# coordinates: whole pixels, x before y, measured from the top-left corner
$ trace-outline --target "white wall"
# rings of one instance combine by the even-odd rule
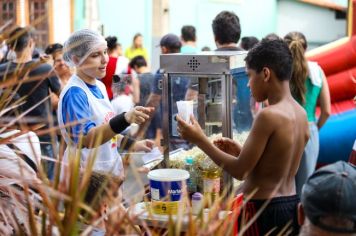
[[[70,0],[53,0],[53,15],[54,35],[54,42],[63,44],[65,40],[69,38],[71,26],[70,17]]]
[[[282,37],[291,31],[301,31],[306,37],[310,48],[330,42],[338,39],[346,35],[346,19],[340,20],[335,19],[335,11],[308,4],[295,1],[285,0],[280,0],[278,3],[277,34]]]

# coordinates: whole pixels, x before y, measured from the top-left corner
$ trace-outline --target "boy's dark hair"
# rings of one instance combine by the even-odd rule
[[[196,40],[196,31],[195,27],[190,25],[185,25],[187,26],[183,26],[181,30],[181,34],[182,38],[185,42],[190,41],[191,41],[195,42]]]
[[[293,62],[292,56],[287,44],[282,40],[273,40],[263,39],[260,43],[256,44],[248,53],[245,59],[246,65],[249,69],[253,69],[258,73],[262,71],[263,67],[267,67],[274,72],[277,77],[280,81],[286,80],[290,80],[291,76],[292,68],[292,60]]]
[[[278,35],[274,33],[271,33],[267,34],[264,38],[264,39],[271,40],[277,40],[282,38],[278,36]]]
[[[114,176],[107,173],[103,173],[94,171],[90,176],[86,193],[84,197],[84,203],[85,203],[91,206],[93,210],[98,211],[100,210],[101,205],[103,201],[104,200],[111,197],[117,197],[116,194],[117,196],[118,189],[122,182],[119,179],[119,177]],[[82,214],[84,213],[82,210]],[[83,178],[83,176],[80,177]]]
[[[62,51],[63,49],[63,45],[58,43],[53,43],[55,44],[51,44],[46,47],[45,52],[47,55],[51,55],[56,52],[58,51]]]
[[[110,51],[114,50],[118,45],[117,41],[118,41],[117,37],[115,36],[109,36],[104,39],[107,41],[107,46]]]
[[[136,65],[139,69],[140,68],[144,66],[147,66],[147,63],[144,57],[140,55],[135,57],[130,61],[129,65],[131,69],[132,68],[135,68]]]
[[[236,43],[238,42],[240,38],[241,32],[240,24],[238,16],[235,13],[227,11],[223,11],[217,15],[213,21],[212,26],[215,39],[219,44]]]
[[[248,36],[250,37],[243,37],[241,38],[241,42],[240,44],[241,48],[247,51],[251,49],[254,45],[255,45],[260,41],[257,38],[253,36]]]
[[[20,52],[26,48],[29,42],[32,37],[31,29],[30,28],[22,27],[16,27],[9,35],[9,39],[7,40],[7,44],[8,44],[10,48],[17,52]]]

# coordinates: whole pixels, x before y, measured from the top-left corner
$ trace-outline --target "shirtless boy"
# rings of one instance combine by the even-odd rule
[[[297,205],[300,198],[296,195],[295,182],[295,177],[303,151],[309,137],[308,124],[305,111],[291,96],[289,85],[292,67],[292,57],[287,45],[281,40],[263,40],[248,53],[245,60],[247,73],[249,77],[249,86],[252,94],[258,103],[268,99],[270,105],[259,112],[256,117],[249,135],[243,147],[232,140],[225,138],[217,140],[212,144],[205,135],[195,118],[191,117],[191,125],[178,117],[178,131],[183,138],[195,144],[201,149],[217,164],[221,166],[233,177],[240,180],[245,180],[242,190],[245,196],[253,193],[252,199],[247,203],[245,211],[250,219],[268,199],[268,203],[256,221],[247,231],[245,235],[264,235],[272,230],[272,235],[276,234],[289,223],[289,227],[293,235],[298,233],[297,213]]]

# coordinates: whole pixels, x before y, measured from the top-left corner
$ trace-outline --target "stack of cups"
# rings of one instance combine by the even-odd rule
[[[190,115],[193,115],[193,101],[177,101],[178,115],[184,120],[188,123],[190,123]]]

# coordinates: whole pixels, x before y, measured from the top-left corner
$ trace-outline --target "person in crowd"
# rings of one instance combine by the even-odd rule
[[[117,95],[111,102],[112,105],[115,113],[118,114],[130,111],[135,105],[133,101],[132,96],[130,92],[127,92],[127,88],[132,89],[132,83],[130,75],[119,79],[119,81],[114,83],[113,85],[113,89]]]
[[[113,203],[117,197],[117,191],[114,191],[122,184],[120,179],[114,179],[117,178],[106,173],[93,171],[89,178],[88,185],[86,193],[84,197],[84,203],[91,207],[95,213],[91,214],[82,210],[81,214],[83,217],[84,223],[92,224],[100,219],[99,223],[92,229],[91,235],[96,236],[103,235],[107,232],[106,223],[108,216],[109,205],[110,206],[112,201]],[[83,176],[80,177],[83,179]]]
[[[140,101],[137,105],[144,106],[148,100],[155,77],[150,71],[148,67],[147,68],[147,63],[143,56],[135,56],[131,61],[129,65],[136,72],[140,85]],[[152,121],[150,123],[144,136],[147,138],[151,139],[155,139],[155,138],[159,139],[161,138],[159,125],[157,120],[159,116],[154,116]]]
[[[50,56],[51,56],[53,63],[54,70],[61,84],[61,88],[64,88],[73,73],[72,69],[67,66],[63,59],[63,45],[62,45],[58,43],[55,43],[50,45],[45,49],[45,53]],[[54,113],[55,117],[56,115],[55,111],[57,110],[57,109],[59,98],[58,96],[52,93],[51,94],[51,102]]]
[[[25,103],[21,106],[20,110],[23,112],[29,112],[25,116],[25,124],[30,126],[33,125],[43,125],[42,129],[44,134],[39,136],[41,143],[41,150],[43,155],[51,159],[57,159],[52,145],[52,141],[51,136],[48,130],[53,124],[53,119],[50,114],[52,110],[49,96],[51,92],[58,96],[61,90],[60,82],[53,72],[52,66],[37,59],[32,59],[32,54],[35,46],[35,42],[30,28],[16,27],[10,34],[7,42],[11,50],[13,50],[16,54],[16,58],[12,61],[0,65],[0,75],[1,79],[6,78],[10,84],[13,82],[14,90],[19,84],[19,88],[16,91],[20,98],[24,99]],[[52,180],[54,176],[54,161],[44,160],[43,163],[44,163],[48,178]]]
[[[148,60],[148,55],[147,51],[143,46],[143,37],[140,33],[136,33],[138,34],[134,35],[133,42],[132,46],[126,49],[125,54],[126,57],[130,60],[139,55],[143,56],[146,60],[147,62]]]
[[[215,41],[217,47],[216,51],[240,51],[242,50],[237,44],[240,38],[241,32],[240,21],[238,16],[234,12],[226,11],[222,11],[215,17],[212,23],[212,27]]]
[[[200,50],[204,52],[205,51],[211,51],[210,47],[206,46],[205,46]]]
[[[159,112],[154,113],[159,116],[155,121],[157,124],[161,124],[160,118],[162,117],[162,100],[163,78],[163,70],[159,69],[156,74],[146,106],[150,106],[158,108]],[[173,79],[172,86],[172,93],[173,95],[172,100],[172,104],[176,104],[176,102],[182,100],[186,100],[186,98],[193,98],[197,95],[197,91],[191,88],[189,78],[181,76],[178,76]],[[161,38],[160,43],[161,53],[164,54],[179,53],[182,45],[179,37],[173,34],[167,34]],[[172,150],[182,147],[187,147],[187,143],[183,140],[178,138],[176,139],[171,139],[170,148]],[[173,105],[173,109],[169,115],[170,116],[177,113],[177,107]],[[146,125],[144,129],[146,131],[148,124],[144,124]],[[140,136],[143,134],[139,132]],[[173,121],[173,126],[175,123]]]
[[[128,67],[129,61],[126,57],[125,57],[119,54],[120,52],[120,46],[118,42],[117,37],[113,36],[109,36],[104,40],[106,40],[108,47],[109,62],[106,68],[106,74],[101,80],[104,84],[106,88],[109,99],[111,100],[114,98],[112,88],[112,78],[114,74],[118,75],[127,74],[131,74],[131,70],[129,66]]]
[[[324,72],[316,62],[308,62],[304,55],[307,48],[307,42],[305,36],[299,32],[289,32],[284,38],[285,42],[288,44],[293,56],[293,70],[290,85],[292,96],[297,100],[299,104],[303,106],[307,114],[310,132],[310,139],[306,145],[296,178],[297,193],[300,194],[303,185],[309,176],[314,172],[316,165],[319,152],[319,134],[318,130],[324,125],[330,115],[331,111],[330,95],[327,81]],[[316,107],[319,102],[320,106],[320,116],[318,120],[315,115]]]
[[[245,180],[241,190],[245,196],[252,197],[247,203],[239,222],[243,219],[247,222],[256,215],[257,219],[247,230],[244,235],[264,235],[268,233],[276,234],[281,232],[286,227],[294,235],[298,233],[299,228],[297,220],[297,207],[299,200],[295,186],[295,177],[303,151],[309,137],[308,124],[305,111],[292,97],[289,86],[292,70],[292,56],[287,44],[281,40],[263,40],[249,51],[245,59],[247,72],[249,79],[249,87],[257,103],[269,99],[270,105],[259,112],[256,117],[249,135],[243,147],[231,139],[225,138],[216,139],[212,144],[195,118],[191,115],[190,124],[184,121],[181,117],[177,116],[178,124],[177,130],[181,137],[191,143],[195,144],[202,150],[217,164],[233,177],[239,180]]]
[[[275,33],[271,33],[267,34],[264,38],[265,39],[272,40],[281,39],[281,37],[280,37]]]
[[[46,54],[51,56],[53,61],[53,65],[55,72],[57,76],[60,80],[62,88],[65,87],[65,86],[72,75],[73,73],[72,69],[66,65],[65,61],[63,59],[63,45],[58,43],[56,43],[49,45],[45,50]]]
[[[196,46],[196,30],[194,26],[188,25],[186,25],[182,27],[181,32],[181,40],[182,42],[181,53],[194,53],[198,52],[198,50]]]
[[[243,37],[241,38],[240,47],[245,50],[247,51],[251,49],[254,45],[258,43],[259,41],[256,37],[252,36],[248,36],[250,37]]]
[[[243,51],[238,45],[241,34],[241,29],[239,17],[233,12],[229,11],[222,11],[215,17],[212,23],[212,28],[216,45],[217,47],[216,51]],[[238,132],[242,132],[250,129],[252,124],[253,117],[252,112],[254,106],[251,107],[251,96],[250,92],[247,88],[248,79],[246,75],[233,74],[233,92],[234,100],[238,101],[233,107],[233,122],[234,127]]]
[[[301,202],[298,208],[298,220],[301,226],[300,236],[347,236],[356,235],[356,206],[355,202],[356,196],[356,167],[343,161],[338,161],[338,162],[325,166],[315,171],[308,179],[302,189]]]
[[[59,126],[71,125],[70,129],[61,128],[62,135],[67,145],[64,155],[61,177],[65,181],[71,166],[67,164],[74,157],[73,153],[80,150],[80,166],[84,169],[95,152],[96,156],[92,170],[108,173],[123,178],[124,174],[122,160],[119,150],[130,148],[135,151],[147,151],[151,150],[153,142],[147,140],[137,141],[126,139],[119,135],[124,130],[132,123],[140,124],[149,118],[148,113],[152,112],[153,108],[136,107],[127,112],[116,115],[108,98],[104,84],[97,79],[105,77],[106,71],[106,67],[108,62],[107,43],[103,37],[95,31],[85,29],[74,32],[64,44],[64,53],[63,57],[67,64],[76,68],[76,73],[73,74],[67,85],[61,93],[57,113]]]

